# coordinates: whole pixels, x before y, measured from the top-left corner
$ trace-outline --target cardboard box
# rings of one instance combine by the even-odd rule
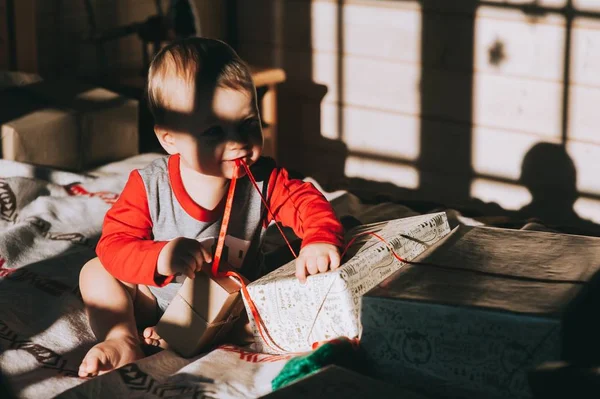
[[[264,342],[246,303],[246,308],[254,333],[258,351],[268,353],[305,352],[312,351],[312,343],[330,340],[342,336],[350,338],[359,337],[361,332],[359,315],[360,309],[360,296],[406,264],[393,258],[386,244],[371,236],[365,236],[364,240],[359,240],[350,252],[351,258],[335,271],[308,276],[306,284],[301,284],[295,276],[295,260],[255,281],[248,286],[248,291],[266,327],[266,335],[271,337],[270,342]],[[394,220],[374,225],[361,226],[361,229],[349,232],[349,238],[361,231],[375,231],[394,247],[395,253],[407,260],[413,259],[450,232],[445,212]]]
[[[79,171],[110,162],[124,159],[138,154],[138,102],[102,88],[95,87],[75,81],[57,81],[44,81],[0,92],[0,103],[6,109],[0,113],[0,121],[2,125],[2,155],[6,159]]]
[[[23,162],[37,165],[50,166],[65,169],[77,169],[81,159],[79,130],[77,124],[77,119],[74,113],[59,109],[44,108],[30,112],[3,124],[0,131],[1,136],[2,158],[9,160]]]
[[[361,344],[377,376],[388,381],[400,381],[409,387],[423,389],[435,394],[449,394],[453,397],[526,398],[531,396],[527,380],[527,371],[545,361],[557,360],[564,355],[569,322],[561,326],[561,320],[569,320],[572,306],[584,291],[585,284],[597,272],[600,258],[600,239],[588,237],[540,232],[461,226],[417,260],[427,265],[409,265],[381,285],[363,296],[361,317],[363,328]],[[576,342],[585,334],[582,328],[571,335]],[[582,319],[597,317],[591,313]]]
[[[426,397],[410,391],[400,389],[390,384],[377,380],[338,366],[333,365],[326,367],[291,384],[264,396],[265,399],[327,398],[331,399],[338,398],[342,399],[387,398],[418,399],[427,399]]]
[[[73,111],[78,115],[78,121],[82,135],[81,142],[82,158],[80,168],[85,169],[102,164],[127,158],[139,154],[138,117],[138,101],[121,95],[103,88],[93,86],[79,81],[66,79],[62,80],[51,80],[25,86],[24,89],[41,99]]]
[[[228,277],[211,277],[206,271],[197,272],[195,280],[187,278],[170,304],[156,326],[157,334],[163,338],[169,345],[173,349],[184,357],[191,357],[223,341],[243,312],[244,305],[241,299],[239,283],[235,279]]]

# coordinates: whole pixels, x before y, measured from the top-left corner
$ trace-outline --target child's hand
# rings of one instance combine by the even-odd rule
[[[157,262],[157,273],[164,276],[169,276],[180,273],[192,279],[195,277],[195,272],[200,271],[204,263],[208,263],[212,261],[212,254],[202,246],[197,240],[180,237],[171,241],[164,246],[159,255]]]
[[[334,245],[322,243],[307,244],[301,251],[296,261],[296,276],[303,284],[306,280],[306,272],[311,275],[337,269],[340,265],[340,256],[338,248]]]

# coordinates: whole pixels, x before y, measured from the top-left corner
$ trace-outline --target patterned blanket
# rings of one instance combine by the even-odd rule
[[[159,155],[146,154],[100,168],[85,174],[74,174],[4,160],[0,160],[0,368],[15,396],[26,398],[75,397],[113,398],[118,397],[203,397],[224,398],[259,397],[271,391],[271,382],[288,360],[289,356],[262,355],[232,346],[225,346],[192,359],[184,359],[169,351],[163,351],[100,377],[89,379],[77,378],[77,369],[85,353],[96,342],[87,321],[78,289],[79,270],[85,262],[95,256],[94,249],[100,235],[103,217],[122,189],[131,170],[146,165]],[[386,204],[366,206],[348,192],[325,193],[339,216],[351,215],[366,223],[414,215],[413,211],[400,205]],[[266,247],[277,248],[281,243],[278,232],[274,229],[267,234]]]

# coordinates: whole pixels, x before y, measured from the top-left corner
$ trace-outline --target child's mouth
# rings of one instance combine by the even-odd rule
[[[224,163],[235,163],[236,165],[241,166],[243,162],[244,163],[248,163],[248,157],[249,159],[250,155],[244,155],[244,156],[232,159],[221,161]]]

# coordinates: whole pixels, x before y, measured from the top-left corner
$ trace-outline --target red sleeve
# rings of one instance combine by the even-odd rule
[[[310,183],[295,179],[291,179],[285,169],[274,169],[269,180],[268,194],[269,204],[276,220],[284,225],[292,228],[298,237],[302,238],[302,247],[312,243],[329,243],[341,248],[343,244],[343,229],[330,204],[322,194]],[[272,220],[269,214],[267,222]]]
[[[119,198],[105,216],[101,238],[97,246],[96,252],[102,264],[111,275],[124,282],[157,286],[167,285],[174,278],[161,276],[156,273],[156,266],[159,253],[167,242],[154,242],[152,234],[152,222],[150,217],[146,192],[143,182],[138,171],[133,170]]]

